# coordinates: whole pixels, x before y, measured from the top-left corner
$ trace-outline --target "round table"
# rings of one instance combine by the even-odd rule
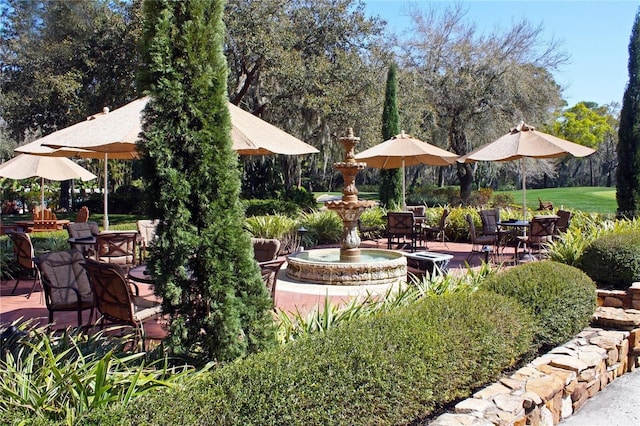
[[[132,268],[128,271],[128,278],[134,281],[143,283],[152,284],[154,283],[154,279],[152,278],[150,274],[147,270],[146,264],[143,264],[136,267]]]

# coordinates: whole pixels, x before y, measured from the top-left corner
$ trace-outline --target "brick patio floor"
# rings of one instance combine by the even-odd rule
[[[347,302],[354,297],[363,297],[369,289],[362,287],[329,286],[310,284],[297,284],[285,279],[278,280],[275,302],[277,309],[287,312],[308,312],[319,306],[323,306],[325,299],[329,298],[333,303],[340,303]],[[0,329],[19,318],[34,319],[41,325],[47,325],[48,311],[44,303],[42,290],[38,286],[29,299],[25,298],[32,286],[32,280],[21,280],[20,284],[15,293],[11,294],[15,281],[2,282],[0,286]],[[441,242],[428,242],[429,251],[452,254],[454,258],[450,261],[449,272],[453,274],[465,273],[467,269],[465,261],[471,249],[470,244],[449,242],[445,245]],[[166,334],[165,328],[166,320],[161,317],[144,322],[147,339],[156,341],[163,338]],[[70,326],[76,326],[77,316],[76,312],[55,312],[53,329],[60,329]],[[366,241],[361,244],[361,248],[386,248],[386,240]],[[144,284],[139,284],[141,297],[154,298],[152,286]],[[507,248],[499,260],[503,262],[512,262],[513,249]],[[470,261],[470,267],[477,268],[481,265],[482,256],[475,255]],[[83,317],[83,323],[87,324],[89,320],[88,310]],[[385,291],[386,287],[376,289],[381,292]],[[285,273],[283,269],[281,276]]]

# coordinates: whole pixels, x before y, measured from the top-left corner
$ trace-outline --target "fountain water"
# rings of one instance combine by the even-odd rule
[[[356,174],[365,168],[367,163],[355,161],[354,149],[360,139],[354,135],[350,127],[347,135],[339,139],[345,149],[345,158],[343,162],[334,163],[334,168],[343,175],[344,184],[342,200],[324,202],[327,208],[336,212],[342,220],[343,226],[340,249],[318,249],[299,252],[288,257],[287,276],[294,280],[312,283],[338,285],[385,284],[406,280],[406,259],[400,252],[378,249],[359,249],[361,240],[358,231],[358,220],[364,211],[376,205],[375,201],[360,201],[355,183]]]

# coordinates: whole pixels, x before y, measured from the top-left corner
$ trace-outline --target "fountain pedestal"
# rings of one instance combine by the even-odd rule
[[[355,176],[367,166],[365,162],[356,162],[354,148],[360,139],[354,135],[350,127],[347,135],[339,139],[345,149],[345,157],[343,162],[334,163],[333,168],[341,172],[344,182],[343,195],[341,200],[325,202],[325,206],[339,215],[343,223],[343,229],[340,242],[339,257],[335,249],[322,249],[301,252],[288,257],[287,276],[298,281],[323,284],[340,285],[352,285],[396,283],[406,279],[406,259],[401,253],[389,250],[367,249],[365,257],[359,247],[361,242],[358,232],[358,221],[365,210],[378,204],[374,201],[358,201],[358,191],[355,184]]]

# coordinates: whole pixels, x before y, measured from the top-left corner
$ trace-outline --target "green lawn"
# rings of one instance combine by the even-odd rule
[[[533,210],[537,210],[539,203],[538,198],[544,201],[549,201],[553,203],[555,209],[563,207],[582,211],[609,214],[615,214],[617,209],[616,196],[616,189],[613,187],[570,187],[568,188],[528,189],[526,193],[527,195],[527,206]],[[495,191],[494,194],[512,194],[516,204],[522,204],[522,190],[514,191]],[[368,200],[377,199],[377,193],[371,192],[367,192],[358,194],[360,199]],[[316,197],[322,194],[342,195],[341,192],[333,192],[329,193],[315,193]]]
[[[538,198],[544,201],[549,201],[553,203],[555,209],[563,207],[587,212],[606,213],[613,214],[617,211],[616,190],[614,187],[571,187],[566,188],[530,189],[526,190],[527,206],[533,210],[537,210],[539,203]],[[516,191],[495,191],[494,194],[512,194],[516,203],[521,205],[522,201],[522,190]]]

